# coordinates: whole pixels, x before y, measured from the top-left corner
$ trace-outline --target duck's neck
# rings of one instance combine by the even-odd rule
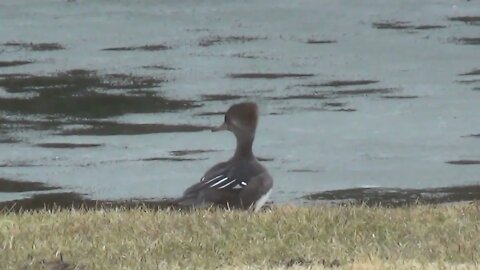
[[[235,159],[239,159],[254,158],[254,153],[253,155],[252,147],[254,139],[254,135],[244,136],[240,136],[236,134],[236,138],[237,144],[234,156],[232,157]]]

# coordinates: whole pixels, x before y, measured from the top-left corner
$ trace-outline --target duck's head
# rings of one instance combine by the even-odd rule
[[[248,136],[252,138],[254,137],[258,121],[258,107],[255,103],[249,102],[245,102],[243,103],[235,104],[231,106],[225,114],[225,118],[223,123],[218,127],[212,129],[213,132],[218,131],[224,130],[228,130],[234,133],[237,137],[240,136],[244,137]]]

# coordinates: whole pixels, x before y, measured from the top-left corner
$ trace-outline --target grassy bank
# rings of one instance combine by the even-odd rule
[[[169,211],[154,211],[145,209],[93,211],[63,210],[0,214],[0,259],[2,269],[39,269],[109,269],[182,269],[191,267],[212,269],[216,267],[246,269],[301,269],[306,268],[319,269],[335,267],[350,269],[405,269],[440,268],[475,269],[480,268],[480,206],[476,203],[458,205],[422,206],[399,208],[373,208],[353,206],[290,207],[284,206],[258,213],[235,211],[209,210],[187,212]]]

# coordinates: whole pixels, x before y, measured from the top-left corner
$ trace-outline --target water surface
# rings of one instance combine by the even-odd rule
[[[480,6],[473,1],[361,1],[315,1],[236,2],[142,1],[3,1],[0,6],[0,178],[6,181],[23,181],[41,183],[50,188],[17,192],[0,191],[0,200],[13,200],[51,192],[75,193],[86,198],[109,200],[138,198],[153,199],[177,196],[188,186],[199,179],[210,166],[231,156],[235,146],[234,138],[229,133],[209,133],[209,127],[217,125],[223,120],[222,114],[231,104],[246,100],[257,102],[262,110],[254,151],[274,176],[275,184],[272,200],[277,203],[303,201],[310,194],[334,190],[371,188],[412,190],[480,184],[479,94],[480,83],[479,24]]]

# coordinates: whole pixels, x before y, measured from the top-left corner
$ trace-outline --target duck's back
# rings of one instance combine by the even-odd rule
[[[179,201],[181,204],[199,207],[207,205],[225,205],[236,208],[241,208],[245,209],[253,206],[257,209],[265,202],[260,199],[268,197],[268,193],[273,185],[273,181],[267,170],[255,159],[243,160],[232,160],[225,162],[218,163],[208,170],[198,183],[194,184],[185,191],[183,196]]]

